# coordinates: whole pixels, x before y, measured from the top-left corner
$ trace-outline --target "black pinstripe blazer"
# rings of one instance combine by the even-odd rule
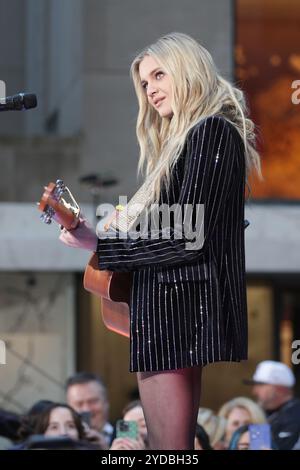
[[[206,280],[210,294],[206,306],[208,317],[213,309],[218,318],[229,313],[234,322],[237,356],[247,358],[247,317],[245,275],[244,230],[245,157],[242,139],[234,127],[221,116],[211,116],[201,121],[191,129],[187,137],[185,147],[172,172],[171,184],[168,190],[163,189],[160,202],[170,204],[204,204],[204,243],[199,250],[186,250],[186,239],[176,240],[172,228],[170,239],[159,238],[154,240],[148,239],[98,239],[99,269],[118,271],[133,271],[138,276],[142,271],[144,280],[145,269],[160,282],[172,283],[190,280]],[[142,286],[142,275],[140,281]]]

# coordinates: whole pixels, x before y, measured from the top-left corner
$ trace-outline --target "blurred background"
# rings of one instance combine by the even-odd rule
[[[178,31],[190,34],[210,51],[221,73],[244,89],[259,135],[259,147],[262,155],[264,182],[252,181],[246,212],[250,225],[246,231],[246,246],[249,318],[249,361],[241,364],[219,364],[205,368],[202,405],[215,409],[235,395],[249,395],[250,390],[241,382],[243,378],[251,376],[258,361],[266,359],[280,360],[291,366],[296,374],[298,391],[300,386],[300,367],[292,363],[292,342],[300,338],[300,106],[292,103],[293,81],[300,80],[300,1],[294,0],[156,0],[149,2],[134,0],[0,0],[0,79],[6,83],[6,95],[12,95],[22,91],[38,94],[38,108],[24,112],[0,113],[0,339],[6,344],[6,365],[0,365],[0,407],[21,413],[41,398],[64,401],[64,385],[66,378],[76,371],[84,370],[100,374],[107,384],[113,422],[126,402],[137,395],[135,375],[129,373],[129,344],[127,340],[107,331],[102,323],[100,302],[82,289],[82,276],[90,254],[67,248],[58,241],[58,226],[45,226],[40,220],[36,204],[40,199],[44,185],[59,178],[64,179],[92,221],[99,202],[117,202],[119,195],[132,195],[137,187],[136,169],[138,153],[135,135],[137,104],[129,74],[130,63],[142,48],[166,33]]]

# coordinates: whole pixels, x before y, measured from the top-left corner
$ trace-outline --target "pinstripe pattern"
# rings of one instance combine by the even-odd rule
[[[131,333],[130,348],[131,352],[130,371],[150,371],[175,369],[219,361],[239,361],[247,358],[247,316],[245,278],[244,225],[245,160],[242,140],[233,126],[220,116],[212,116],[198,123],[189,133],[185,147],[172,172],[172,180],[168,191],[162,189],[160,202],[168,204],[204,204],[204,243],[200,250],[185,250],[185,240],[176,240],[171,226],[171,239],[98,239],[99,268],[118,271],[133,271],[133,282],[131,294]]]

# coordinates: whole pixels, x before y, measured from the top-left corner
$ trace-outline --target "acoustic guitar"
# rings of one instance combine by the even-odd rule
[[[131,273],[121,273],[104,270],[100,270],[98,266],[98,254],[94,253],[91,257],[86,267],[84,275],[83,284],[85,289],[96,296],[101,299],[102,306],[101,311],[104,324],[108,329],[129,338],[130,320],[129,307],[130,301],[131,277]],[[46,224],[50,224],[54,220],[63,227],[69,230],[75,229],[79,223],[80,209],[69,189],[65,186],[62,180],[57,180],[56,183],[50,182],[44,192],[38,205],[38,209],[44,213],[40,217]]]

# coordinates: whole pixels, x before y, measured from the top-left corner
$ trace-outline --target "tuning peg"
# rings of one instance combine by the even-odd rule
[[[48,214],[44,213],[40,216],[40,218],[43,222],[47,224],[51,224],[51,220],[52,221],[50,216]]]

